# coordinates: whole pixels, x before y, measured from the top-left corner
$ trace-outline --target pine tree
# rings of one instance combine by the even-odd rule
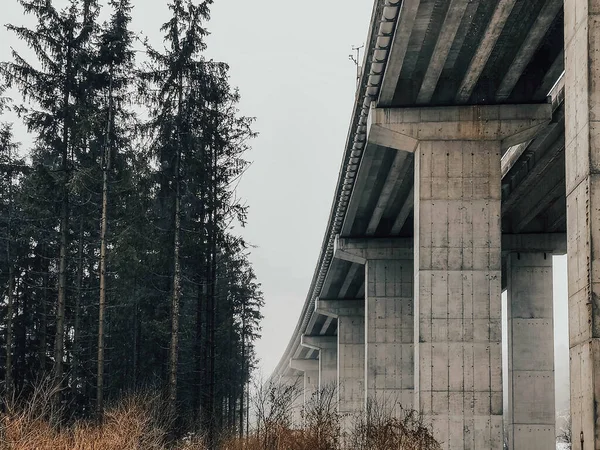
[[[29,63],[13,49],[14,62],[2,64],[2,71],[10,84],[20,88],[24,98],[35,106],[25,112],[25,122],[31,132],[35,132],[55,171],[60,194],[59,207],[60,239],[58,262],[59,266],[53,363],[53,377],[58,382],[62,382],[64,372],[65,350],[65,325],[68,259],[70,241],[69,224],[71,210],[69,186],[74,168],[73,154],[82,150],[86,138],[78,128],[82,111],[78,102],[85,91],[87,65],[90,61],[90,44],[94,34],[98,7],[96,0],[70,0],[68,7],[61,11],[56,10],[51,3],[31,0],[19,0],[26,14],[32,14],[37,21],[34,29],[12,25],[6,26],[35,51],[37,59],[35,64]]]
[[[105,115],[105,127],[101,169],[102,169],[102,203],[100,245],[99,304],[98,340],[96,408],[98,415],[102,414],[104,398],[104,370],[105,366],[104,353],[104,330],[106,297],[108,225],[109,197],[109,192],[112,163],[116,149],[115,144],[123,143],[122,139],[126,139],[127,130],[122,127],[115,128],[115,121],[125,125],[130,115],[129,111],[123,109],[123,104],[130,94],[129,90],[130,82],[133,71],[134,54],[132,50],[133,35],[128,28],[131,20],[131,6],[129,0],[111,0],[109,4],[113,11],[111,19],[103,28],[100,37],[96,66],[99,82],[98,91],[107,93],[104,107],[100,109],[101,116]]]

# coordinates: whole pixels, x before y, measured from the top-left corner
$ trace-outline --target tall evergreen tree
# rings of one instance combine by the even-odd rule
[[[34,106],[25,112],[25,122],[29,130],[37,134],[38,141],[45,151],[56,176],[55,181],[60,193],[59,206],[60,239],[58,261],[58,279],[53,364],[53,377],[59,381],[63,379],[65,354],[65,319],[66,309],[68,257],[70,241],[69,230],[70,208],[69,188],[74,167],[73,155],[83,151],[86,137],[78,125],[82,112],[80,101],[85,94],[88,81],[86,74],[91,58],[91,46],[98,9],[96,0],[71,0],[66,8],[59,11],[51,3],[32,0],[19,0],[25,12],[34,16],[37,22],[34,29],[11,25],[6,26],[34,50],[37,58],[36,63],[29,63],[17,52],[13,50],[13,62],[2,64],[2,71],[10,84],[20,88],[24,98]]]

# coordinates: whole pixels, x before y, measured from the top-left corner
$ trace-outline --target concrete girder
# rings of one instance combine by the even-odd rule
[[[330,316],[326,316],[326,319],[320,331],[320,334],[323,334],[327,332],[334,318]]]
[[[401,108],[372,108],[369,115],[367,140],[383,130],[387,133],[392,133],[394,138],[391,148],[410,152],[414,152],[420,141],[501,141],[504,149],[531,139],[552,120],[552,105],[548,103],[542,104],[514,105],[461,106],[453,107]]]
[[[379,93],[378,103],[383,106],[389,105],[392,101],[395,93],[397,82],[399,78],[417,15],[421,0],[404,0],[401,8],[394,35],[393,42]]]
[[[438,81],[443,69],[457,33],[470,0],[451,0],[432,55],[416,101],[419,106],[430,102],[438,83]]]
[[[301,346],[311,348],[316,350],[329,349],[337,349],[337,336],[323,336],[305,335],[301,335]]]
[[[346,298],[349,289],[357,274],[361,268],[359,264],[352,264],[349,269],[343,282],[339,292],[338,298]]]
[[[377,167],[377,164],[380,164],[385,152],[377,145],[367,142],[365,146],[359,171],[358,171],[354,187],[352,191],[342,226],[341,231],[341,235],[350,235],[352,231],[352,227],[363,198],[368,197],[373,188],[375,175],[373,172],[373,166]]]
[[[560,255],[566,253],[567,249],[567,241],[566,234],[562,233],[545,233],[541,234],[502,234],[502,253],[544,253]]]
[[[496,96],[496,101],[501,102],[507,100],[524,71],[527,66],[533,57],[541,42],[563,5],[563,0],[546,0],[533,26],[531,27],[527,36],[514,59],[501,83]]]
[[[412,259],[413,251],[413,238],[340,238],[338,234],[335,239],[334,248],[334,257],[360,264],[364,264],[370,259]]]
[[[555,162],[560,156],[565,147],[564,136],[560,136],[538,161],[529,173],[527,178],[517,185],[515,189],[511,191],[509,195],[502,204],[502,212],[503,214],[511,210],[514,205],[528,192],[538,183],[543,174],[547,172],[548,168],[555,163]]]
[[[479,78],[484,69],[498,39],[499,38],[516,2],[516,0],[500,0],[483,36],[484,36],[475,54],[472,59],[461,83],[455,101],[460,104],[464,104],[468,101]]]
[[[544,174],[544,182],[539,184],[525,195],[517,208],[511,213],[512,219],[512,231],[515,233],[521,233],[527,226],[533,220],[560,197],[565,195],[565,190],[564,158],[559,158]]]
[[[412,186],[408,194],[407,198],[400,211],[391,229],[390,234],[392,235],[396,235],[400,233],[408,217],[414,206],[414,186]]]
[[[318,360],[314,359],[301,359],[291,358],[290,360],[289,367],[292,369],[297,370],[301,372],[314,371],[318,371]]]
[[[406,161],[409,155],[405,152],[397,152],[394,157],[394,161],[387,176],[386,180],[370,220],[365,234],[368,236],[375,234],[381,219],[397,184],[402,182],[405,178],[410,168],[410,164],[406,164]]]
[[[564,62],[565,57],[564,50],[559,53],[548,71],[545,75],[540,86],[536,92],[534,93],[533,100],[538,101],[543,101],[547,97],[550,92],[552,88],[556,83],[564,72],[565,67]]]

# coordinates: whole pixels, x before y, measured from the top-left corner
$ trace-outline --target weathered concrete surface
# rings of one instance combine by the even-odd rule
[[[338,355],[337,361],[338,411],[344,418],[343,429],[348,430],[355,416],[364,410],[365,384],[365,332],[364,301],[360,300],[324,300],[318,299],[315,308],[319,313],[336,317],[338,321],[337,341]]]
[[[398,405],[412,409],[414,398],[414,315],[413,286],[414,271],[412,259],[396,260],[383,260],[373,259],[366,262],[366,307],[365,311],[366,325],[366,400],[370,400],[393,411],[399,411]]]
[[[366,373],[365,405],[369,400],[391,412],[399,412],[399,405],[412,409],[414,397],[414,323],[413,280],[414,276],[413,261],[413,239],[338,239],[335,246],[335,257],[363,264],[365,268],[365,319],[366,335],[365,339]]]
[[[555,444],[555,403],[554,358],[553,301],[552,255],[545,253],[513,253],[508,256],[507,269],[507,292],[508,368],[507,378],[508,384],[508,405],[505,423],[510,449],[544,450],[553,448]]]
[[[328,386],[337,385],[337,336],[311,336],[303,335],[301,339],[301,345],[311,348],[319,350],[319,388],[322,389]]]
[[[435,436],[444,449],[502,449],[502,444],[501,269],[501,155],[503,149],[532,138],[552,117],[551,104],[519,105],[372,109],[368,122],[369,140],[398,150],[415,153],[414,227],[415,231],[415,405],[433,426]]]
[[[415,399],[417,408],[423,411],[443,449],[502,449],[501,262],[500,199],[500,141],[485,142],[463,141],[427,141],[420,144],[415,160],[415,227],[418,231],[415,238],[415,335],[419,337],[415,353],[416,365]]]
[[[303,397],[303,414],[302,416],[304,424],[306,424],[307,412],[311,410],[311,407],[314,407],[316,402],[316,396],[318,392],[319,388],[319,375],[318,364],[315,370],[308,370],[304,372]]]
[[[364,401],[365,355],[365,342],[364,311],[363,314],[347,315],[342,315],[338,317],[338,410],[340,414],[347,414],[351,415],[362,411],[364,406]]]
[[[304,398],[302,390],[303,386],[303,374],[301,373],[292,371],[287,376],[283,376],[277,381],[280,385],[276,388],[282,393],[287,392],[292,395],[290,398],[291,402],[289,414],[290,414],[289,418],[291,427],[295,429],[300,429],[303,425],[303,416]]]
[[[584,450],[594,450],[600,448],[600,418],[597,406],[600,402],[600,313],[598,297],[600,289],[600,123],[600,0],[568,0],[564,2],[565,18],[565,121],[567,218],[568,234],[568,273],[571,403],[572,432],[576,450],[580,448],[582,439]]]

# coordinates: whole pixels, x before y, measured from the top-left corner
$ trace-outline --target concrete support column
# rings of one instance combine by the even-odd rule
[[[506,413],[506,425],[510,450],[544,450],[554,448],[556,439],[555,428],[554,340],[553,319],[553,296],[552,255],[548,253],[513,253],[508,256],[507,269],[508,375],[508,407]]]
[[[432,424],[435,436],[445,449],[501,449],[503,444],[501,314],[501,291],[500,164],[501,142],[453,141],[427,141],[421,143],[415,157],[415,241],[416,326],[415,335],[419,337],[416,352],[416,404]]]
[[[567,224],[569,319],[571,406],[573,449],[595,450],[600,448],[600,349],[600,267],[600,78],[600,0],[566,0],[564,4],[565,20],[565,117]]]
[[[365,402],[374,401],[378,406],[393,414],[399,412],[401,406],[409,409],[413,407],[414,387],[414,356],[413,267],[413,239],[338,239],[336,243],[335,257],[365,264],[365,350],[366,354],[365,379],[366,386]]]
[[[289,418],[291,429],[298,429],[302,428],[303,422],[302,417],[304,398],[302,393],[303,381],[301,373],[290,372],[290,374],[286,376],[282,376],[279,382],[281,384],[278,388],[282,393],[291,388],[295,388],[292,393]]]
[[[319,367],[318,371],[319,375],[318,385],[319,389],[323,389],[327,386],[333,386],[337,385],[337,336],[315,336],[303,335],[301,338],[301,345],[310,348],[315,349],[319,351]]]
[[[503,149],[529,139],[551,119],[551,105],[527,105],[395,109],[372,109],[369,124],[369,141],[415,154],[414,224],[415,230],[415,404],[432,426],[436,438],[444,450],[500,450],[503,446],[501,321],[501,185],[500,159]]]
[[[318,363],[316,370],[304,371],[304,388],[303,392],[304,398],[304,419],[306,416],[306,412],[312,403],[314,405],[316,395],[319,389],[319,376]]]
[[[363,412],[364,408],[365,385],[364,381],[365,373],[365,336],[364,313],[364,302],[355,300],[318,300],[316,308],[319,313],[337,318],[338,322],[337,340],[338,354],[337,362],[338,412],[343,416],[348,418],[346,427],[350,425],[353,417]]]
[[[307,407],[312,400],[314,400],[314,395],[318,389],[319,371],[319,364],[318,360],[312,359],[290,359],[290,368],[297,370],[303,373],[301,383],[299,387],[301,391],[299,396],[300,412],[300,425],[304,427]]]

